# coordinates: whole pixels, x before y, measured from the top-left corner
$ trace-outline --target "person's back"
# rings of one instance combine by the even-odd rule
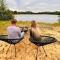
[[[33,20],[31,24],[30,35],[30,40],[34,43],[43,44],[47,44],[52,43],[57,41],[54,37],[46,36],[43,35],[40,30],[36,25],[36,22],[34,21]]]
[[[8,38],[13,39],[15,39],[21,37],[21,32],[20,28],[16,26],[17,21],[14,19],[12,20],[11,21],[11,25],[7,27]]]
[[[35,38],[39,38],[41,36],[41,32],[40,28],[36,26],[36,22],[34,21],[32,21],[31,24],[31,30],[35,37]]]
[[[15,38],[19,38],[19,34],[21,34],[21,32],[20,28],[13,25],[11,27],[10,25],[7,29],[8,34],[8,38],[12,38],[11,39]]]

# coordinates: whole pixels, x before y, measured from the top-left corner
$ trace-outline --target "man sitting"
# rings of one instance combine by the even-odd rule
[[[23,38],[24,34],[25,33],[20,31],[22,30],[20,28],[16,26],[17,21],[14,19],[12,21],[11,19],[11,24],[12,25],[8,26],[7,30],[8,34],[8,38],[13,39]]]

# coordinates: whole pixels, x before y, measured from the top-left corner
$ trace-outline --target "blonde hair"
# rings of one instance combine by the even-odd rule
[[[33,20],[31,23],[31,27],[36,27],[36,22]]]

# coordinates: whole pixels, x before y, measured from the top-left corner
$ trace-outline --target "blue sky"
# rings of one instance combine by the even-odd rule
[[[44,11],[60,11],[60,0],[6,0],[7,7],[12,10],[23,11],[31,11],[35,12]]]

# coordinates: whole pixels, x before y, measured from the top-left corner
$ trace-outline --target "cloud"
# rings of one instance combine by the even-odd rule
[[[8,2],[6,2],[8,6],[11,10],[15,10],[24,11],[28,11],[28,10],[37,12],[40,11],[53,11],[60,10],[60,0],[5,0]]]
[[[12,10],[17,10],[18,9],[17,6],[16,0],[6,0],[7,8],[11,9]]]

